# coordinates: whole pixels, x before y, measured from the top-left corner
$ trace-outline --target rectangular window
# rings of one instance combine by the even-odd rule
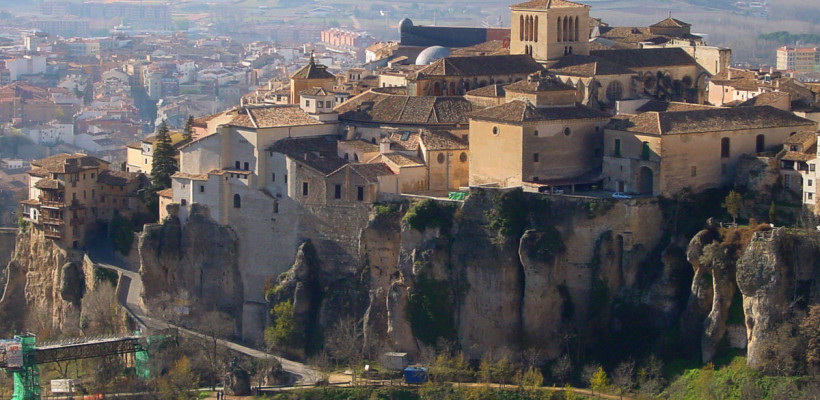
[[[642,159],[645,160],[649,160],[650,152],[649,142],[643,142],[642,153]]]
[[[619,139],[615,139],[614,148],[614,156],[616,157],[620,157],[621,155],[621,140]]]
[[[791,184],[791,176],[789,175],[785,175],[784,178],[784,187],[786,188],[790,188]]]
[[[302,189],[302,194],[303,196],[307,196],[309,192],[309,186],[308,182],[303,182]]]
[[[335,185],[334,194],[334,198],[336,199],[340,199],[341,197],[342,185],[338,184]]]
[[[305,105],[306,107],[310,107],[310,100],[305,100]]]
[[[692,177],[696,177],[697,175],[697,167],[692,165],[690,175]]]
[[[358,186],[357,189],[357,200],[359,201],[363,201],[364,199],[364,187],[362,186]]]
[[[317,108],[324,108],[323,104],[325,104],[321,101],[317,101]]]
[[[284,174],[284,183],[287,184],[288,180],[287,174]]]
[[[807,193],[807,200],[812,200],[813,198],[813,193]]]
[[[808,179],[807,182],[807,186],[811,187],[812,185],[813,187],[813,181],[812,179]]]
[[[276,180],[276,174],[274,173],[272,173],[272,182],[275,182]]]
[[[810,172],[814,172],[815,170],[815,164],[809,164],[809,170]]]
[[[200,185],[200,193],[204,193],[205,189],[204,185]]]
[[[235,161],[235,169],[239,170],[240,168],[240,161]]]
[[[326,101],[326,108],[332,108],[331,101]]]
[[[249,164],[248,162],[244,162],[244,170],[247,171],[249,170]]]
[[[539,153],[534,153],[533,156],[533,162],[539,162]]]

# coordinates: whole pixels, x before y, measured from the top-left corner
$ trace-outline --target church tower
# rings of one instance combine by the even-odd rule
[[[532,0],[527,2],[511,5],[511,29],[510,54],[530,54],[537,62],[544,62],[558,59],[565,55],[572,54],[589,55],[589,35],[590,31],[589,16],[590,6],[565,0]]]

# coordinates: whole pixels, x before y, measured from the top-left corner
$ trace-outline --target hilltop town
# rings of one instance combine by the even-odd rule
[[[590,15],[592,6],[566,0],[535,0],[509,5],[509,27],[422,26],[405,17],[397,25],[399,40],[383,40],[366,32],[335,27],[317,31],[293,31],[293,39],[243,42],[234,38],[172,32],[168,3],[119,1],[69,10],[44,1],[43,14],[82,12],[83,18],[122,18],[115,35],[90,39],[86,19],[33,19],[38,32],[24,32],[22,44],[1,49],[0,85],[0,224],[17,228],[4,245],[15,249],[0,257],[0,334],[29,332],[48,337],[123,333],[130,328],[152,329],[151,319],[302,360],[321,354],[348,363],[354,377],[363,361],[398,355],[428,362],[440,355],[499,362],[499,354],[533,368],[552,371],[553,383],[570,384],[587,361],[620,367],[630,361],[686,358],[704,365],[731,354],[743,354],[751,372],[772,375],[806,376],[820,366],[820,343],[802,329],[820,316],[818,216],[820,85],[809,80],[820,68],[817,48],[785,46],[777,50],[777,67],[743,68],[732,63],[732,49],[711,45],[688,23],[671,15],[648,26],[612,26]],[[200,381],[247,393],[236,371],[251,369],[235,359],[224,381],[212,355]],[[662,389],[660,373],[657,377],[623,389],[654,396]],[[96,320],[89,298],[124,306]],[[347,326],[354,331],[350,346],[333,346]],[[795,386],[792,399],[813,390],[816,380]],[[285,379],[271,372],[258,386],[270,386]],[[563,378],[552,368],[563,360],[571,364]]]

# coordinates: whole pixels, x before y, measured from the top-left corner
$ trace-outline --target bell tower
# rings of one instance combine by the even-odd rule
[[[557,60],[565,55],[572,54],[589,55],[589,36],[590,32],[589,17],[590,6],[565,0],[532,0],[527,2],[511,5],[511,29],[510,54],[529,54],[538,62]]]

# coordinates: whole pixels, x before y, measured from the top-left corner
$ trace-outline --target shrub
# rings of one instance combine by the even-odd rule
[[[456,205],[447,203],[438,202],[428,199],[415,203],[405,215],[403,219],[411,228],[422,232],[428,228],[440,228],[442,232],[449,231],[452,225],[454,211],[456,210]]]
[[[421,275],[417,280],[414,288],[408,299],[408,316],[414,336],[426,344],[435,345],[439,338],[450,340],[454,339],[456,334],[455,323],[453,313],[453,300],[451,295],[449,282],[440,281]]]

